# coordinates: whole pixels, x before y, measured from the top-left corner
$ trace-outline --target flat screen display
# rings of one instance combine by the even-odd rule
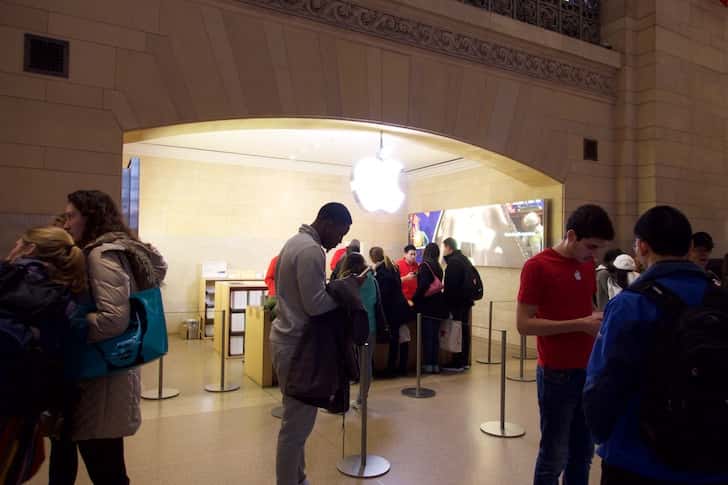
[[[477,266],[488,266],[520,268],[527,259],[543,250],[546,238],[546,201],[542,199],[530,200],[455,209],[448,209],[425,212],[411,213],[408,217],[408,241],[417,248],[418,258],[421,262],[422,249],[432,241],[442,248],[442,242],[450,236],[457,240],[462,252]]]

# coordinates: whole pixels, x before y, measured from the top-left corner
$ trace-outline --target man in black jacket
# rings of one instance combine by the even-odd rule
[[[462,351],[453,355],[453,360],[451,364],[442,368],[446,371],[461,372],[470,367],[470,351],[471,341],[470,312],[474,303],[471,297],[465,292],[465,279],[471,271],[472,264],[468,259],[458,248],[457,241],[450,237],[443,241],[443,253],[446,264],[447,264],[444,277],[444,293],[447,306],[454,319],[462,322]]]

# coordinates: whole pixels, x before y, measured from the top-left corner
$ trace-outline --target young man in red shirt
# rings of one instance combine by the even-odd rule
[[[402,291],[410,306],[412,306],[412,299],[417,289],[417,274],[419,265],[416,260],[416,249],[414,245],[410,244],[404,247],[404,254],[403,258],[396,262],[399,270],[402,284]]]
[[[601,206],[585,205],[576,210],[567,220],[565,238],[552,248],[545,250],[527,261],[522,271],[517,310],[517,323],[520,334],[537,336],[538,358],[537,381],[541,436],[540,447],[535,469],[534,485],[558,485],[560,476],[564,473],[564,483],[571,485],[587,485],[594,448],[593,442],[585,421],[582,398],[587,366],[595,338],[601,326],[602,314],[593,312],[593,296],[597,290],[593,256],[614,238],[614,231],[610,218]]]

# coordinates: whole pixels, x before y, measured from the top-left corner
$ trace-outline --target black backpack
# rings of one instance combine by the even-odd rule
[[[470,263],[470,261],[464,258],[466,260],[465,269],[465,276],[463,284],[463,293],[466,298],[473,301],[477,301],[482,299],[484,295],[483,283],[479,273],[476,267]]]
[[[728,342],[728,292],[708,282],[701,305],[687,306],[679,296],[655,281],[646,281],[634,284],[628,289],[645,296],[657,304],[660,317],[657,323],[654,345],[648,357],[645,378],[641,388],[640,425],[643,440],[665,464],[679,470],[713,473],[728,472]]]
[[[40,271],[45,271],[39,263],[19,264],[3,262],[0,266],[0,415],[12,415],[39,412],[57,404],[63,382],[62,363],[62,347],[68,322],[65,312],[71,297],[66,287],[38,277]],[[32,265],[39,265],[38,271],[33,271]]]

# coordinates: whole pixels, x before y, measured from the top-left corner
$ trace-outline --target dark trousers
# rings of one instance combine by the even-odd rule
[[[677,482],[668,482],[655,480],[644,477],[623,469],[609,465],[605,462],[602,462],[602,472],[601,485],[691,485],[687,483]],[[716,485],[728,485],[724,482]]]
[[[541,439],[535,470],[534,485],[557,485],[563,473],[563,485],[587,485],[594,447],[590,432],[587,427],[582,404],[582,395],[587,371],[580,369],[558,370],[544,368],[539,366],[537,370],[537,390],[540,416]]]
[[[52,440],[49,470],[49,485],[73,485],[76,480],[78,464],[78,450],[82,457],[93,485],[126,485],[130,483],[126,473],[123,444],[123,438],[114,438],[112,439],[94,439],[75,442],[68,440]]]
[[[435,366],[439,365],[439,335],[441,319],[422,316],[422,342],[418,343],[422,346],[422,364],[428,366]]]
[[[409,342],[399,343],[399,328],[393,328],[391,333],[389,346],[388,361],[388,373],[393,374],[398,373],[402,375],[407,373]],[[399,356],[399,364],[397,367],[397,361]]]
[[[453,354],[452,361],[453,366],[458,367],[463,367],[470,364],[471,335],[470,314],[471,307],[456,309],[452,311],[453,319],[462,322],[462,351],[458,353]]]

